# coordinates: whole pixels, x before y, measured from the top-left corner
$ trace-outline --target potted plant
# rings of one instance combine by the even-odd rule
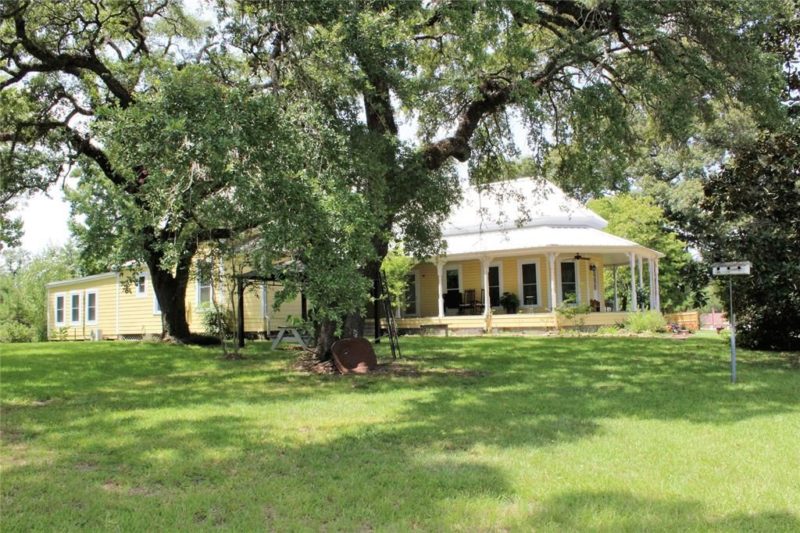
[[[516,294],[508,292],[504,292],[500,297],[499,302],[503,307],[507,313],[512,314],[516,313],[519,306],[519,300]]]

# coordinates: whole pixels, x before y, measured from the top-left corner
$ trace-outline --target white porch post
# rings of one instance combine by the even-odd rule
[[[638,257],[637,255],[638,261],[638,267],[639,285],[640,287],[644,287],[643,280],[643,256],[639,255]]]
[[[438,282],[438,317],[441,318],[445,316],[444,309],[444,300],[443,296],[444,290],[444,278],[443,274],[444,266],[444,261],[440,260],[437,260],[436,263]]]
[[[659,259],[655,258],[654,275],[654,279],[655,283],[654,285],[655,291],[654,289],[655,297],[655,310],[661,312],[660,301],[660,295],[659,272]]]
[[[655,281],[654,264],[654,260],[651,256],[648,260],[648,267],[649,281],[648,285],[650,294],[649,297],[649,306],[652,311],[656,308]]]
[[[556,253],[551,252],[547,254],[548,260],[549,269],[550,291],[549,290],[550,295],[549,299],[550,307],[551,312],[555,310],[556,306],[557,295],[556,286],[555,265]]]
[[[631,274],[631,301],[629,306],[629,310],[637,311],[638,309],[637,297],[636,282],[636,254],[632,252],[628,254],[629,258],[629,263]]]
[[[485,256],[481,258],[481,265],[484,294],[484,309],[483,316],[487,317],[490,311],[491,305],[489,290],[489,270],[491,262],[493,258]]]
[[[613,272],[614,294],[614,306],[613,308],[615,312],[619,311],[618,298],[618,294],[617,271],[617,265],[613,265]]]

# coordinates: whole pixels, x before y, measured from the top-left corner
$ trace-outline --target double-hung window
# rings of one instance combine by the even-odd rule
[[[499,306],[500,296],[500,266],[490,266],[488,272],[488,282],[490,301],[491,307]]]
[[[85,307],[85,315],[87,324],[97,324],[97,290],[89,290],[86,292]]]
[[[143,272],[137,275],[135,282],[135,293],[137,297],[144,297],[146,294],[146,276]]]
[[[534,262],[528,263],[520,263],[521,294],[522,292],[521,305],[530,307],[538,305],[538,265]]]
[[[80,323],[81,296],[79,292],[70,293],[70,321],[71,325],[76,325]]]
[[[55,295],[55,324],[58,326],[63,326],[65,323],[65,306],[66,300],[65,295],[63,293]]]
[[[212,271],[213,265],[209,262],[198,263],[197,270],[197,303],[199,304],[210,303],[212,298]]]
[[[578,303],[577,280],[577,271],[575,262],[562,262],[560,266],[561,282],[561,290],[562,302],[567,302]]]

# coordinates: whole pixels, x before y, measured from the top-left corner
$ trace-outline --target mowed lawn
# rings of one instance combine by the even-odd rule
[[[390,374],[352,377],[307,375],[291,370],[296,351],[270,351],[265,343],[249,347],[246,361],[223,361],[215,350],[142,343],[57,343],[0,346],[2,413],[2,530],[184,530],[222,528],[236,530],[589,530],[624,531],[727,530],[800,531],[800,371],[791,369],[784,357],[740,350],[738,386],[729,385],[728,346],[718,338],[500,338],[402,338],[405,360]]]

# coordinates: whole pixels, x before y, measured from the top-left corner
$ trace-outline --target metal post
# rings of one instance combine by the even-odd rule
[[[731,337],[730,335],[731,357],[731,383],[736,384],[736,354],[735,323],[735,319],[733,303],[732,278],[729,277],[729,287],[730,309],[730,329]]]

